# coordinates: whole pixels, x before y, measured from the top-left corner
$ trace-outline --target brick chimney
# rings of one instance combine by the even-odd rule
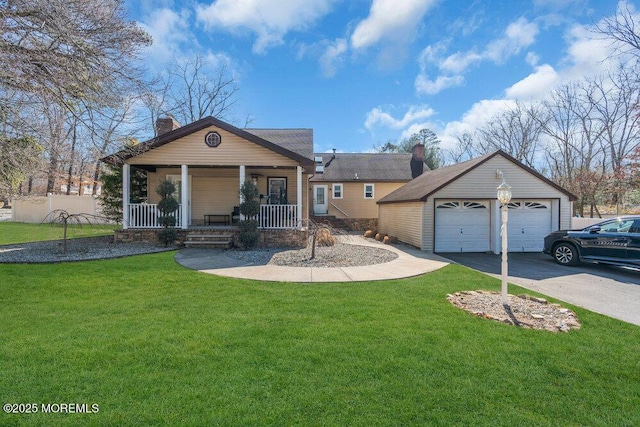
[[[419,176],[423,173],[423,170],[425,158],[425,146],[421,144],[415,144],[412,148],[411,153],[412,151],[412,157],[410,161],[410,165],[412,174],[412,178],[415,178]]]
[[[157,137],[161,135],[174,130],[182,126],[170,115],[165,116],[167,117],[161,118],[156,119],[156,131]]]

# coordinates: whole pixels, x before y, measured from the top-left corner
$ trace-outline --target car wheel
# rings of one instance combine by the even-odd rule
[[[560,243],[554,247],[553,256],[556,262],[562,265],[566,265],[573,266],[577,264],[579,260],[577,251],[574,245],[567,243]]]

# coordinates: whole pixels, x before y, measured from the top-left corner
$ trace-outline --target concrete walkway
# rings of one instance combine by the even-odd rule
[[[412,277],[430,272],[441,268],[449,264],[448,260],[433,254],[427,254],[417,249],[402,245],[386,245],[376,242],[372,242],[360,236],[345,236],[342,243],[376,247],[392,251],[398,254],[398,258],[390,262],[365,266],[332,268],[324,267],[286,267],[282,266],[245,264],[241,261],[227,257],[222,249],[205,249],[189,248],[179,251],[175,256],[176,262],[188,268],[211,274],[228,277],[268,281],[307,283],[326,282],[350,282],[384,280]]]

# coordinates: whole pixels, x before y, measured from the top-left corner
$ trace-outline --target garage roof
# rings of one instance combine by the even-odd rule
[[[576,196],[561,187],[531,168],[523,164],[508,154],[501,150],[496,151],[464,162],[449,166],[427,171],[420,176],[416,178],[379,200],[377,203],[381,204],[422,201],[426,201],[429,196],[496,156],[501,156],[517,165],[569,197],[571,201],[577,200]]]

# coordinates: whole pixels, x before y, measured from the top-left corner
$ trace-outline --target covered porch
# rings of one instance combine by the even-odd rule
[[[159,197],[154,190],[162,180],[168,179],[173,181],[177,186],[176,197],[179,203],[179,208],[174,214],[176,221],[176,227],[184,230],[209,226],[233,226],[244,218],[239,212],[239,207],[242,202],[239,189],[246,180],[250,180],[258,189],[260,196],[260,211],[256,219],[260,229],[290,230],[303,228],[306,218],[305,197],[308,193],[308,183],[303,177],[303,168],[299,166],[258,167],[241,165],[234,167],[206,167],[190,165],[146,167],[147,173],[147,201],[143,203],[134,203],[130,202],[131,172],[131,165],[124,163],[123,168],[123,229],[158,229],[162,227],[158,222],[160,214],[157,205]]]

